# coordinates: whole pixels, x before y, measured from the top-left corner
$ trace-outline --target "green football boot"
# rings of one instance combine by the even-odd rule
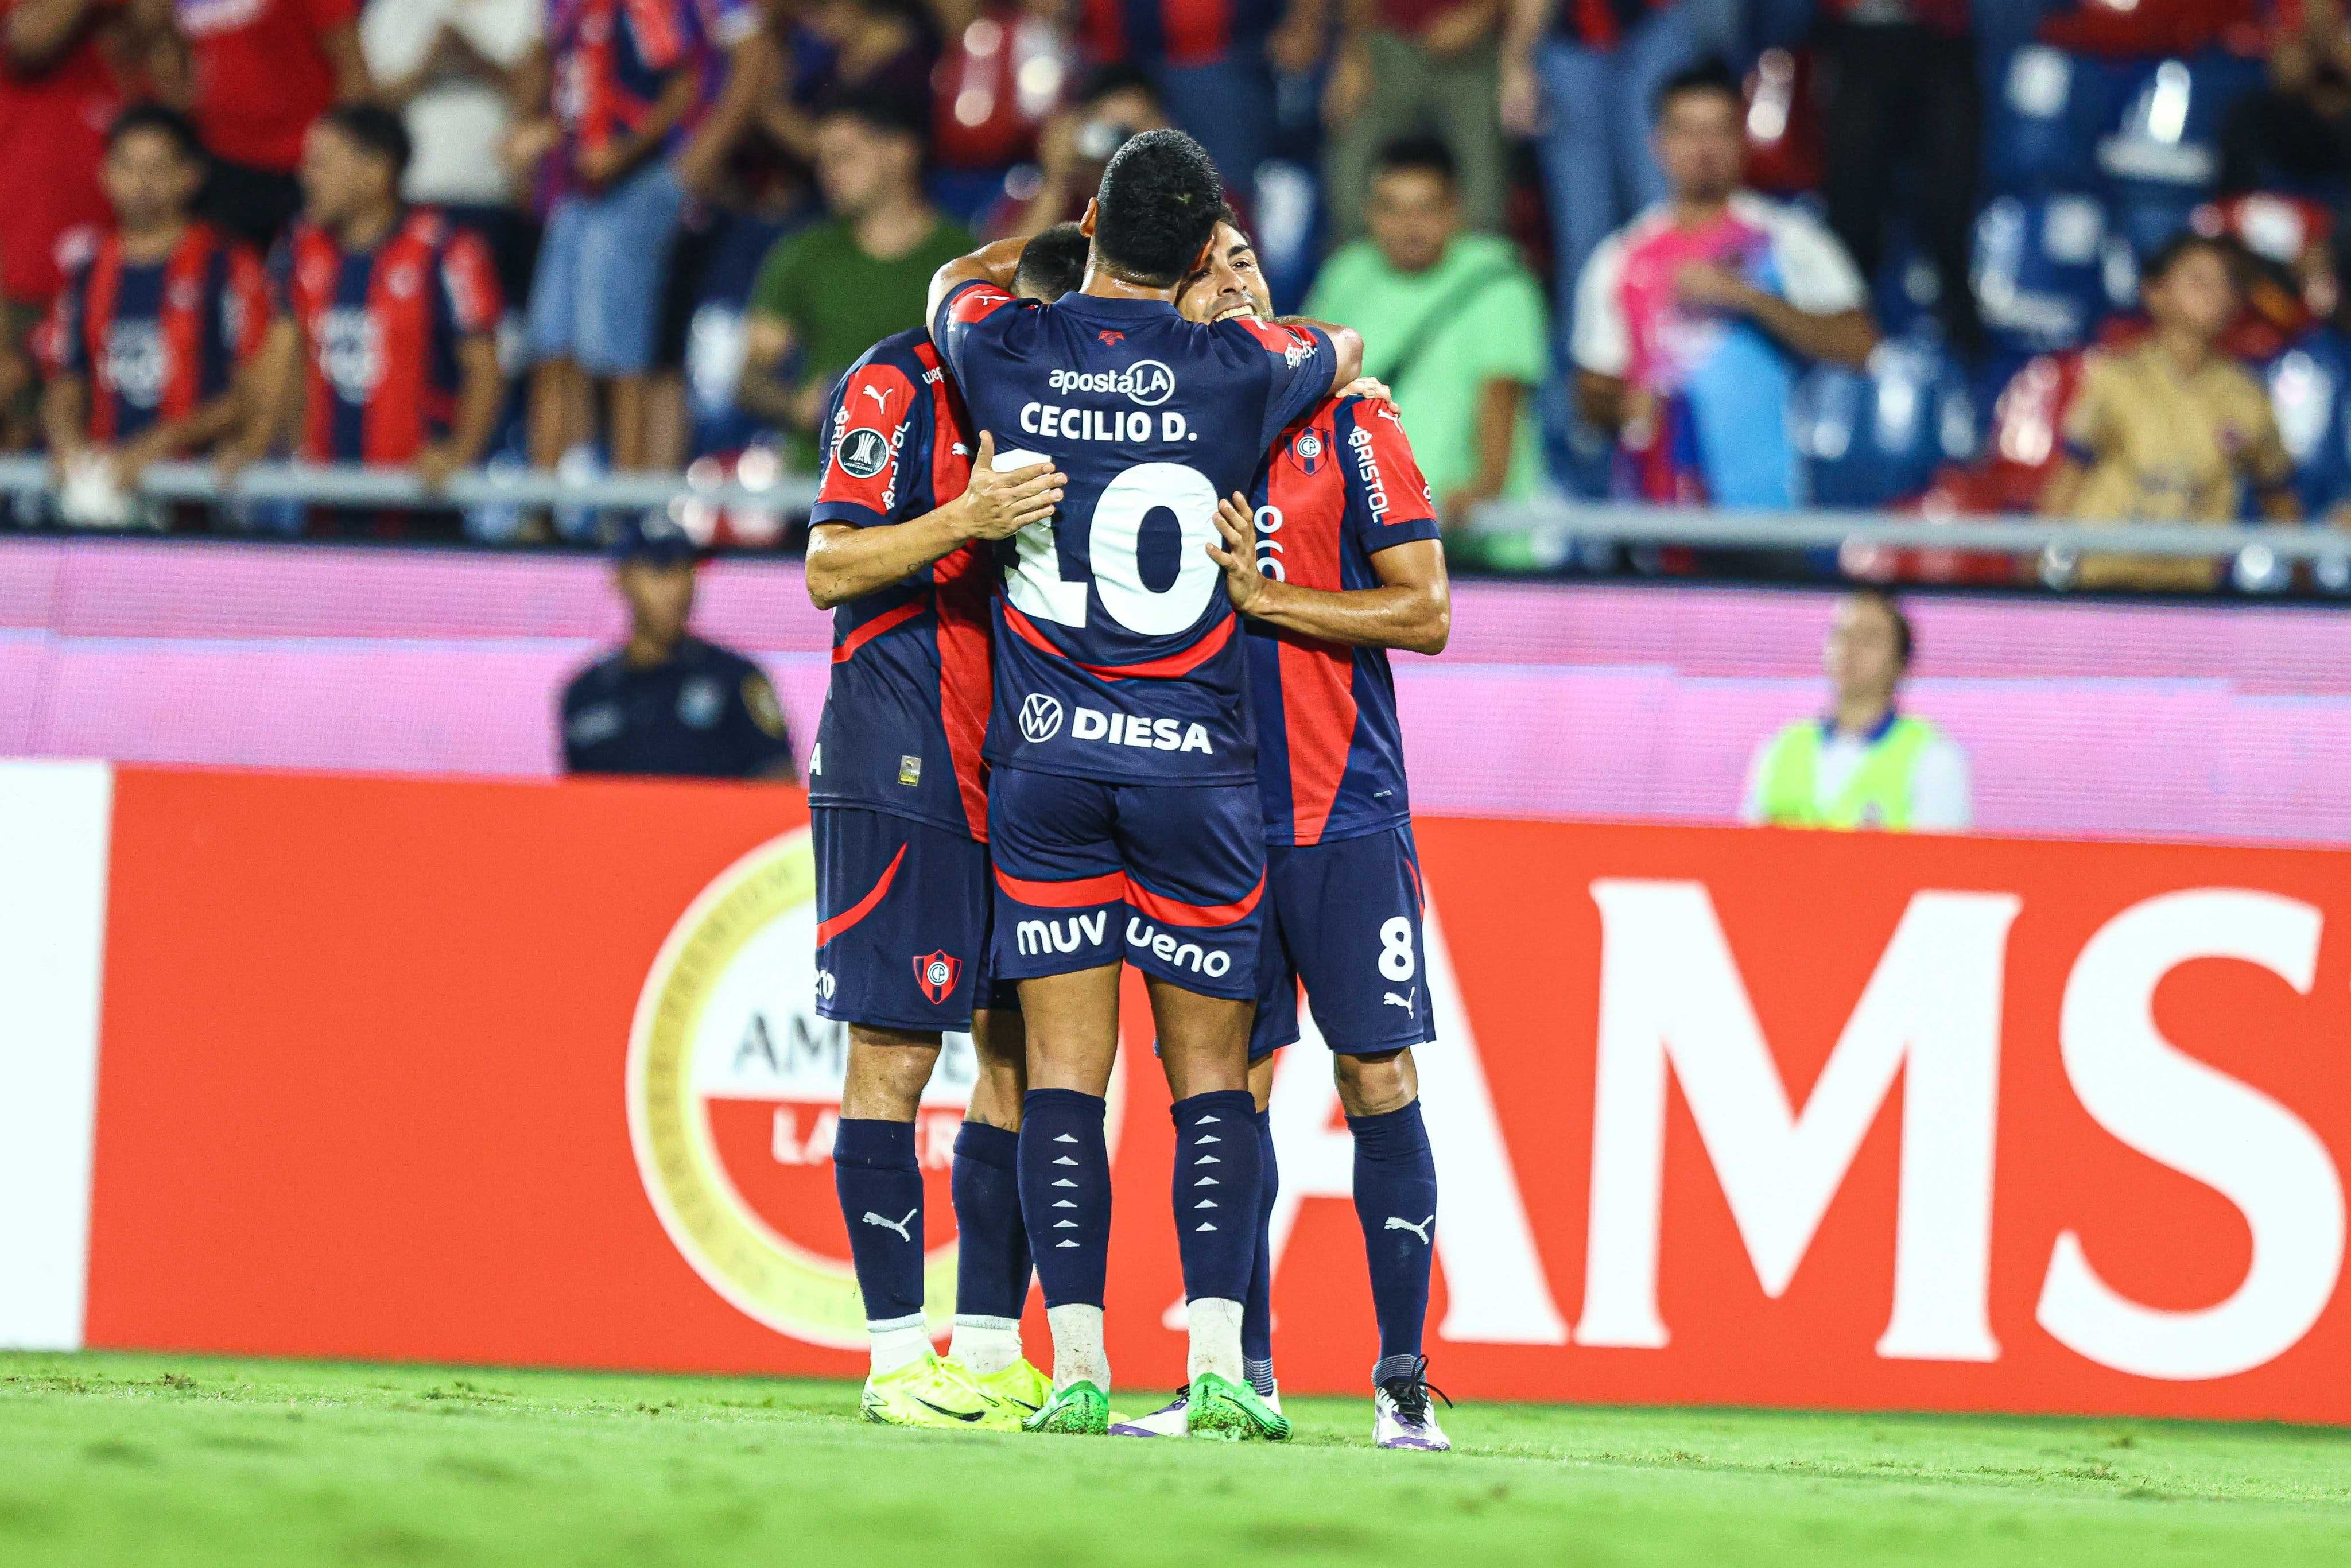
[[[1024,1431],[1059,1433],[1072,1435],[1107,1435],[1110,1418],[1106,1392],[1092,1382],[1081,1381],[1051,1393],[1045,1405],[1021,1425]]]
[[[1051,1399],[1050,1380],[1024,1357],[993,1373],[981,1375],[955,1364],[991,1401],[991,1409],[978,1425],[991,1430],[1017,1430]]]
[[[1191,1438],[1232,1441],[1287,1441],[1292,1435],[1292,1424],[1244,1383],[1236,1383],[1211,1374],[1204,1374],[1191,1382],[1186,1416],[1187,1436]]]
[[[994,1405],[962,1369],[931,1352],[892,1372],[870,1375],[862,1393],[861,1410],[866,1419],[882,1424],[930,1428],[971,1428],[983,1424]]]

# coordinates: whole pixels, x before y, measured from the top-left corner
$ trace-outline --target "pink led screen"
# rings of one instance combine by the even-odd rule
[[[528,776],[556,771],[553,707],[564,677],[616,638],[622,622],[603,565],[592,559],[199,541],[0,539],[0,753],[213,765]],[[2259,605],[2137,605],[2020,598],[1920,598],[1910,605],[1921,646],[1907,705],[1949,729],[1971,755],[1980,827],[2002,832],[2351,841],[2351,611]],[[1719,821],[1733,816],[1747,759],[1761,737],[1823,700],[1817,663],[1829,600],[1814,591],[1691,587],[1464,583],[1457,586],[1453,645],[1440,659],[1396,658],[1416,805],[1453,813]],[[828,619],[807,603],[797,562],[730,560],[705,568],[697,629],[758,658],[777,678],[803,751],[812,737],[828,665]]]

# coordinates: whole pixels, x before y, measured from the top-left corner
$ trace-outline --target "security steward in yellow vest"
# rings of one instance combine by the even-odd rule
[[[1912,655],[1910,622],[1890,597],[1867,590],[1838,600],[1823,659],[1835,695],[1828,716],[1792,722],[1758,749],[1750,769],[1740,818],[1750,823],[1795,827],[1959,831],[1972,824],[1971,794],[1966,757],[1943,731],[1922,718],[1898,712],[1895,698]]]

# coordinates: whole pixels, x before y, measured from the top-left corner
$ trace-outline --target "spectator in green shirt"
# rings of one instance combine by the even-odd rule
[[[1459,526],[1480,501],[1529,497],[1538,484],[1539,460],[1530,394],[1545,376],[1550,329],[1539,287],[1509,240],[1466,231],[1452,158],[1440,141],[1415,137],[1389,143],[1379,154],[1367,196],[1368,238],[1341,248],[1326,264],[1305,303],[1307,315],[1357,329],[1365,338],[1365,373],[1392,386],[1411,443],[1448,527]]]
[[[925,142],[923,127],[899,99],[875,93],[845,97],[819,117],[813,151],[817,177],[832,217],[779,240],[764,261],[749,303],[738,402],[788,434],[795,465],[812,471],[816,454],[815,431],[833,383],[859,356],[883,338],[923,324],[927,286],[937,267],[976,248],[975,238],[928,204],[920,184]]]

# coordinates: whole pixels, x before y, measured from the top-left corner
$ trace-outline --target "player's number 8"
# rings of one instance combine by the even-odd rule
[[[1215,537],[1216,490],[1206,476],[1185,465],[1154,462],[1128,467],[1106,485],[1093,508],[1087,547],[1095,585],[1108,615],[1120,626],[1139,635],[1165,637],[1194,626],[1221,584],[1221,572],[1204,549]],[[1017,538],[1017,558],[1007,572],[1007,593],[1012,604],[1028,615],[1076,628],[1088,624],[1086,584],[1063,580],[1052,519],[1025,528]],[[1172,512],[1180,531],[1176,580],[1155,591],[1144,582],[1139,558],[1141,533],[1147,516],[1159,507]],[[995,466],[1008,469],[1047,460],[1039,454],[998,453]]]
[[[1377,966],[1383,977],[1392,981],[1402,982],[1413,977],[1416,967],[1412,945],[1412,926],[1407,917],[1399,915],[1387,920],[1380,929],[1381,952]]]

